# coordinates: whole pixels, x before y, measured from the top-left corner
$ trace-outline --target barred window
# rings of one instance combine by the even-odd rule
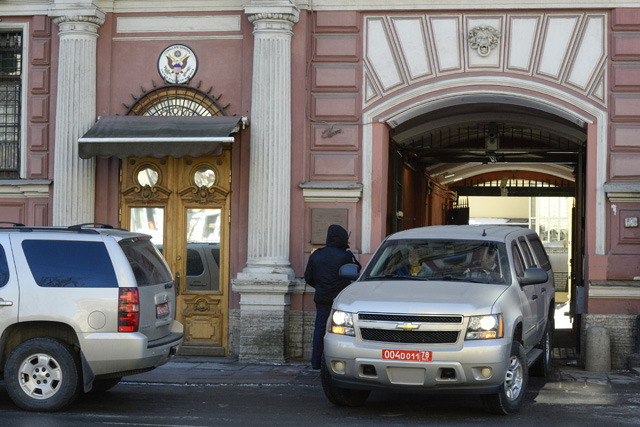
[[[22,31],[0,31],[0,178],[19,178],[20,150],[20,128],[21,106],[22,72]]]

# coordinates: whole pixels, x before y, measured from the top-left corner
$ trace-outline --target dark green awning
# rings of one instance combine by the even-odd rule
[[[89,158],[94,156],[123,158],[132,157],[140,158],[150,156],[158,158],[168,156],[179,158],[187,156],[196,157],[207,155],[219,155],[222,151],[222,143],[231,143],[234,139],[233,135],[247,122],[245,118],[234,116],[188,117],[176,116],[107,116],[99,118],[96,123],[85,135],[78,139],[80,158]]]

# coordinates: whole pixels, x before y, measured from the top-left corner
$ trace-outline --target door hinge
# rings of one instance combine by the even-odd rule
[[[228,222],[230,225],[231,221],[231,213],[229,209],[228,211]]]
[[[122,222],[122,209],[120,206],[118,209],[118,222],[121,226]]]

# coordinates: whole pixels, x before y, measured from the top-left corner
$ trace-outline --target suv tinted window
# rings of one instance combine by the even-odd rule
[[[118,283],[112,263],[104,243],[100,242],[53,240],[24,240],[22,244],[23,250],[33,276],[38,286],[45,287],[117,287]]]
[[[374,280],[415,276],[433,280],[457,280],[472,279],[488,283],[497,283],[502,284],[511,282],[510,270],[506,249],[503,243],[478,240],[438,239],[408,239],[404,240],[389,240],[385,241],[369,263],[363,275],[362,280]]]
[[[173,281],[171,274],[163,260],[159,251],[149,240],[133,239],[121,240],[119,243],[131,266],[135,276],[138,287],[166,283]]]
[[[512,254],[514,262],[514,267],[516,272],[516,276],[519,277],[523,277],[524,275],[524,269],[523,265],[524,263],[520,251],[515,241],[512,245]]]
[[[547,270],[551,268],[550,262],[547,255],[545,250],[540,240],[535,236],[527,236],[533,250],[540,264],[540,268]]]
[[[9,276],[8,266],[6,257],[5,252],[2,246],[0,246],[0,287],[4,287],[7,282],[8,282]]]
[[[536,265],[535,260],[534,260],[528,245],[527,244],[524,237],[519,237],[518,240],[521,249],[524,257],[526,261],[526,268],[533,267],[537,266]]]

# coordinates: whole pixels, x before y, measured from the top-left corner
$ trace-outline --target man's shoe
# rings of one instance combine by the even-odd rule
[[[312,369],[317,370],[318,370],[322,367],[319,365],[312,365]]]

